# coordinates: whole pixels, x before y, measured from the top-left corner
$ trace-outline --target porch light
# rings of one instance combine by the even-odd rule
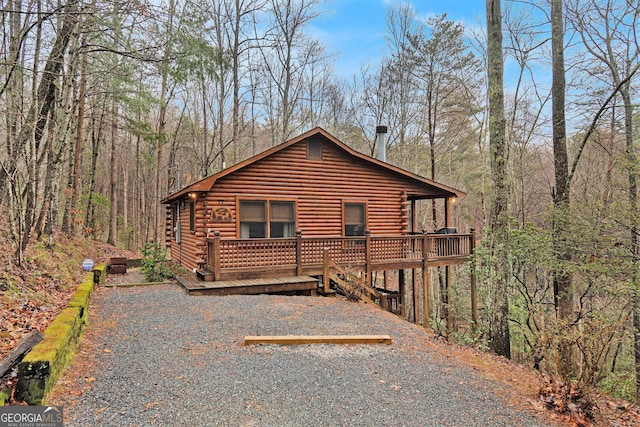
[[[189,194],[188,192],[188,196],[193,199],[196,199],[197,195],[198,194],[194,192],[190,192]]]
[[[452,197],[449,199],[451,204],[455,204],[457,202],[457,198],[456,197]]]

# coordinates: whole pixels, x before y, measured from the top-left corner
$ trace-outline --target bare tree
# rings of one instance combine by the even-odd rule
[[[503,84],[502,20],[501,5],[500,0],[486,0],[488,77],[489,123],[489,130],[491,173],[493,185],[490,219],[491,235],[491,248],[494,261],[493,265],[494,273],[492,277],[495,282],[492,287],[491,339],[490,346],[497,354],[510,358],[511,354],[510,346],[508,288],[510,277],[508,266],[509,241],[508,214],[509,186],[506,166],[508,153],[505,137],[504,91]]]
[[[63,9],[56,12],[60,19],[55,38],[48,56],[34,95],[33,101],[30,105],[22,127],[10,147],[10,155],[2,166],[0,182],[0,195],[4,195],[8,187],[12,199],[23,198],[24,191],[24,204],[20,200],[19,219],[20,223],[16,234],[18,238],[16,254],[19,263],[22,257],[22,253],[30,239],[36,215],[36,209],[39,171],[37,169],[37,162],[43,146],[47,144],[46,135],[48,123],[55,114],[57,92],[56,88],[70,39],[78,21],[77,6],[77,1],[69,1]],[[28,181],[25,187],[21,188],[17,175],[20,165],[23,161],[29,174]],[[31,156],[25,157],[27,147],[30,147]]]
[[[636,372],[636,396],[640,396],[640,293],[638,283],[640,279],[640,256],[638,192],[638,149],[635,140],[633,121],[634,111],[632,79],[640,68],[640,47],[638,43],[637,33],[640,11],[634,2],[613,0],[601,1],[588,0],[580,1],[570,2],[569,12],[571,19],[579,34],[584,46],[598,66],[604,66],[613,91],[607,102],[611,101],[613,95],[621,97],[623,106],[623,126],[626,149],[629,214],[625,222],[629,237],[629,249],[633,263],[630,279],[634,286],[633,316],[634,338],[634,349]]]
[[[271,128],[271,144],[274,145],[288,139],[296,129],[294,125],[294,114],[299,105],[303,87],[305,71],[314,57],[308,55],[309,51],[306,47],[311,42],[304,32],[304,26],[319,14],[316,9],[319,0],[270,0],[268,12],[270,17],[269,28],[260,46],[260,54],[263,60],[261,70],[264,75],[262,82],[261,93],[262,102]]]
[[[560,329],[563,333],[560,339],[558,370],[561,377],[567,380],[574,371],[572,352],[570,343],[569,328],[573,323],[574,301],[572,275],[563,264],[571,261],[571,254],[566,241],[567,225],[567,220],[570,214],[570,188],[566,134],[565,111],[565,85],[564,46],[564,25],[562,0],[551,0],[552,55],[552,118],[555,188],[553,199],[555,210],[553,227],[554,245],[560,266],[554,272],[554,298]]]

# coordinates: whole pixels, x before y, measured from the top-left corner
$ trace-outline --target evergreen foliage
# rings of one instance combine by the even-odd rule
[[[169,266],[165,250],[157,243],[153,242],[149,242],[140,250],[143,255],[141,271],[148,282],[160,282],[176,276]]]

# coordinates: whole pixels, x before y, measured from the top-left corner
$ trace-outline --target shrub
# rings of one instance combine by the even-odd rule
[[[176,277],[167,262],[166,252],[158,243],[152,242],[148,242],[141,250],[143,255],[141,271],[145,277],[145,280],[152,282],[158,282],[163,281],[166,279]]]

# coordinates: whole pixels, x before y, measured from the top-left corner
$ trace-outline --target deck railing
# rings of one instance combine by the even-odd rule
[[[215,232],[213,238],[207,238],[207,268],[214,273],[215,280],[234,277],[251,277],[268,276],[270,272],[290,271],[295,274],[321,274],[323,259],[323,249],[328,249],[330,258],[339,265],[363,268],[367,271],[395,268],[410,268],[432,263],[451,264],[463,262],[473,252],[475,237],[472,229],[472,233],[462,234],[423,234],[392,236],[372,236],[367,232],[363,237],[303,237],[299,231],[294,238],[267,239],[221,239],[219,232]]]

